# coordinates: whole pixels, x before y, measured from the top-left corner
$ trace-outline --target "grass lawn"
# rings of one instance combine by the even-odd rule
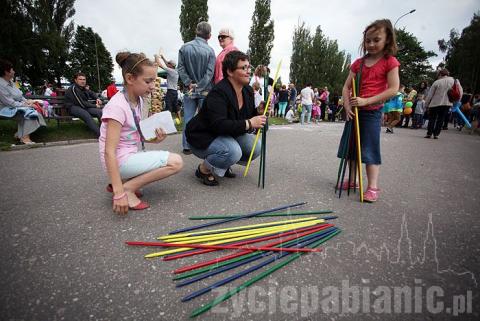
[[[31,136],[32,140],[39,143],[83,139],[96,139],[95,135],[89,131],[88,127],[80,120],[69,122],[61,122],[58,129],[56,120],[47,120],[47,127],[42,127],[36,131]],[[4,150],[9,149],[12,144],[19,143],[14,137],[14,135],[17,130],[17,123],[13,120],[0,120],[0,149]],[[269,117],[269,125],[280,125],[289,124],[284,118]],[[178,131],[182,130],[182,124],[176,126]]]

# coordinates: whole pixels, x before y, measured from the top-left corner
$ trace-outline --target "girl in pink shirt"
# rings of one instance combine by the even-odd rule
[[[363,196],[365,202],[375,202],[379,195],[378,182],[379,170],[381,162],[380,147],[381,113],[383,102],[394,96],[399,88],[399,62],[394,56],[397,51],[396,39],[393,27],[389,19],[376,20],[363,31],[363,41],[361,46],[364,56],[354,62],[351,66],[351,70],[345,82],[343,89],[344,105],[347,121],[355,117],[351,107],[358,107],[359,113],[359,124],[361,144],[362,162],[366,164],[366,170],[368,186]],[[357,97],[351,97],[352,80],[360,72],[361,78]],[[342,183],[341,189],[348,189],[348,181]],[[341,139],[346,139],[344,134]],[[340,149],[338,155],[340,158]]]
[[[154,82],[156,78],[157,66],[142,54],[126,52],[117,53],[116,60],[121,67],[124,80],[124,90],[115,94],[103,110],[99,141],[100,157],[103,165],[109,176],[111,183],[106,189],[113,193],[113,211],[119,214],[126,214],[129,209],[136,210],[143,210],[150,206],[138,198],[142,196],[139,189],[147,184],[167,177],[180,171],[183,165],[182,159],[179,155],[160,150],[144,152],[138,152],[138,144],[143,145],[144,141],[138,126],[143,105],[142,96],[154,90]],[[164,130],[160,128],[156,130],[156,139],[150,142],[159,143],[167,137]]]

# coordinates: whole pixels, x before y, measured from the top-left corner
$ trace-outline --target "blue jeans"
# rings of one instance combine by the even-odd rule
[[[185,133],[186,126],[189,121],[194,117],[197,111],[197,109],[199,110],[202,106],[203,102],[205,98],[204,96],[196,97],[192,97],[185,95],[183,100],[184,110],[183,132],[182,135],[182,143],[183,149],[190,149],[190,147],[186,140]]]
[[[233,165],[238,163],[242,165],[246,165],[255,140],[255,135],[251,134],[245,134],[234,138],[230,136],[219,136],[205,149],[198,149],[191,147],[193,154],[198,157],[205,160],[206,167],[218,176],[223,177],[227,169]],[[261,147],[261,140],[259,140],[255,148],[252,158],[252,160],[259,156]]]
[[[302,104],[301,122],[301,123],[303,126],[304,122],[305,113],[307,113],[307,123],[310,123],[312,109],[312,105],[310,104],[311,105]]]

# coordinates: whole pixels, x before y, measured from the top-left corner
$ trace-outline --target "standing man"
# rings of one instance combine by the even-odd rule
[[[301,118],[301,124],[304,125],[304,119],[306,113],[307,115],[307,123],[310,123],[312,108],[312,106],[314,98],[314,92],[311,87],[312,87],[312,83],[307,83],[306,87],[302,89],[300,94],[301,96],[302,109]]]
[[[102,103],[100,99],[96,98],[96,104],[89,102],[90,94],[86,84],[86,76],[82,73],[77,73],[74,77],[74,84],[70,87],[68,89],[65,94],[65,103],[68,110],[71,115],[79,118],[86,123],[90,130],[94,132],[99,138],[100,134],[100,126],[94,121],[93,117],[96,117],[101,124],[102,111],[101,107]]]
[[[224,78],[222,70],[222,64],[225,57],[227,53],[231,51],[238,50],[233,44],[234,38],[234,34],[232,29],[226,28],[222,28],[219,33],[218,38],[219,43],[223,50],[219,54],[216,59],[215,65],[214,78],[214,84],[216,84]]]
[[[196,32],[196,38],[190,42],[186,43],[180,48],[178,58],[178,71],[180,79],[187,91],[184,97],[184,117],[182,138],[183,152],[186,156],[192,153],[189,145],[186,140],[185,133],[186,126],[193,117],[198,109],[200,109],[204,100],[212,86],[215,64],[215,54],[213,49],[207,43],[211,36],[211,27],[209,23],[202,21],[197,25]]]
[[[180,111],[178,107],[178,84],[179,74],[175,68],[176,64],[174,60],[167,60],[163,54],[163,52],[160,52],[159,55],[155,55],[155,61],[161,68],[167,72],[167,91],[165,99],[166,109],[175,114],[180,121],[181,117]]]

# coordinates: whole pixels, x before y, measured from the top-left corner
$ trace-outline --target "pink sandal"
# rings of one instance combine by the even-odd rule
[[[113,193],[113,188],[111,184],[108,184],[106,188],[106,191],[110,193]],[[143,193],[139,190],[137,190],[136,192],[135,190],[135,195],[139,198],[143,197]]]
[[[380,189],[368,187],[367,191],[363,194],[363,200],[366,202],[372,203],[377,201],[379,196]]]

